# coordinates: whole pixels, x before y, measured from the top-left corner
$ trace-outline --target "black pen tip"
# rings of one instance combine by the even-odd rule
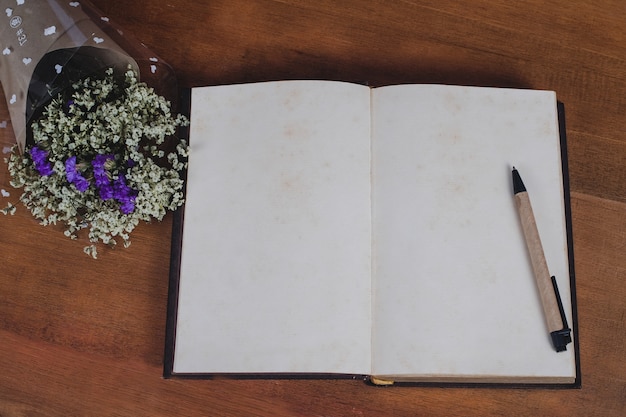
[[[514,166],[512,172],[513,188],[514,194],[516,194],[521,192],[525,192],[526,190],[525,186],[520,176],[518,171],[517,171]]]

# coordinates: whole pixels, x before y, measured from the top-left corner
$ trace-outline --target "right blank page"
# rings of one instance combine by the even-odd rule
[[[576,374],[573,344],[569,344],[567,352],[556,353],[551,345],[512,193],[511,167],[518,168],[528,189],[551,274],[556,275],[568,321],[572,324],[560,145],[555,93],[543,91],[427,85],[381,87],[372,91],[373,134],[373,303],[373,374],[395,378],[492,381],[545,382],[573,382]]]

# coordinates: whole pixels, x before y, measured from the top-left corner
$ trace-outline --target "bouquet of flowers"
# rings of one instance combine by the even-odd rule
[[[187,143],[176,138],[177,128],[188,123],[186,117],[172,114],[170,102],[145,82],[139,80],[139,74],[155,74],[159,60],[151,54],[149,59],[137,60],[125,52],[133,47],[120,48],[119,44],[128,43],[127,37],[116,43],[103,32],[94,36],[94,20],[86,13],[77,15],[77,7],[85,7],[78,2],[60,3],[54,0],[27,0],[36,4],[27,16],[39,16],[41,21],[34,25],[44,28],[42,39],[46,40],[45,26],[59,32],[52,46],[44,42],[35,42],[34,35],[26,38],[36,49],[21,50],[17,36],[5,43],[6,33],[0,33],[1,48],[8,50],[0,69],[13,67],[13,71],[0,72],[17,140],[7,161],[13,187],[22,188],[21,201],[43,225],[64,223],[66,236],[77,240],[80,229],[88,229],[89,244],[83,250],[96,259],[98,242],[115,246],[119,237],[126,248],[130,243],[129,234],[140,221],[161,220],[168,210],[174,210],[183,203],[183,181],[181,173],[186,166]],[[47,8],[69,11],[64,15],[63,31],[47,22]],[[30,63],[35,55],[38,62],[26,83],[23,73],[15,73],[15,65]],[[22,111],[13,98],[13,90],[20,90],[25,107]],[[5,0],[7,15],[18,16],[19,7],[9,8]],[[1,211],[6,214],[15,212],[15,206],[10,204]],[[106,40],[111,48],[89,45],[94,42],[101,44]],[[149,63],[148,71],[140,71],[141,61]],[[166,73],[165,78],[171,88],[172,75],[162,70]],[[25,23],[21,18],[14,25],[21,26]],[[67,33],[76,30],[82,37]]]

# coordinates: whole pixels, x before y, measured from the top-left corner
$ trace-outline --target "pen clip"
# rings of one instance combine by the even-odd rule
[[[553,344],[557,352],[566,350],[566,345],[572,341],[571,336],[571,330],[568,325],[557,284],[555,276],[552,276],[551,279],[559,311],[563,325],[563,327],[561,330],[553,331],[551,334]]]

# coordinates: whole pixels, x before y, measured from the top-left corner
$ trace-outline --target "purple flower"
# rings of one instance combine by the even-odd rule
[[[113,187],[112,185],[107,183],[98,187],[99,195],[102,200],[105,201],[110,199],[113,198]]]
[[[104,166],[108,160],[114,160],[116,157],[112,154],[97,154],[92,162],[92,166],[93,164],[94,168],[104,169]]]
[[[110,184],[110,179],[107,173],[105,165],[108,160],[114,160],[114,155],[108,154],[98,154],[92,162],[94,173],[94,177],[97,187],[101,188],[106,187]]]
[[[100,197],[104,202],[110,199],[115,199],[120,205],[120,211],[124,214],[129,214],[134,210],[135,206],[134,204],[137,192],[127,185],[125,176],[121,174],[112,182],[111,175],[107,170],[107,161],[115,161],[115,156],[111,154],[99,154],[93,159],[92,163],[95,181]],[[134,162],[130,158],[127,162],[129,167],[134,166]]]
[[[78,168],[76,165],[76,156],[72,156],[65,161],[66,177],[69,183],[73,183],[80,192],[84,192],[89,188],[89,184],[88,180],[84,178],[78,170]]]
[[[54,172],[50,163],[47,159],[48,152],[37,147],[38,146],[33,146],[29,151],[33,161],[35,167],[41,176],[49,176]]]
[[[78,174],[77,178],[74,184],[78,190],[78,191],[83,192],[85,192],[89,187],[89,181],[83,177]]]
[[[115,179],[113,187],[114,191],[114,198],[118,199],[119,200],[124,198],[129,194],[130,188],[127,186],[125,177],[122,173],[117,179]]]
[[[122,202],[121,206],[120,207],[120,211],[124,214],[130,214],[134,209],[134,200],[132,201],[129,200],[129,201]]]
[[[120,209],[123,214],[127,214],[131,213],[134,209],[134,203],[136,196],[136,191],[127,186],[125,176],[121,174],[115,181],[113,185],[113,196],[120,204]]]
[[[76,168],[76,158],[77,157],[73,156],[69,158],[65,161],[66,175],[67,180],[71,183],[73,183],[79,174],[77,173]]]

